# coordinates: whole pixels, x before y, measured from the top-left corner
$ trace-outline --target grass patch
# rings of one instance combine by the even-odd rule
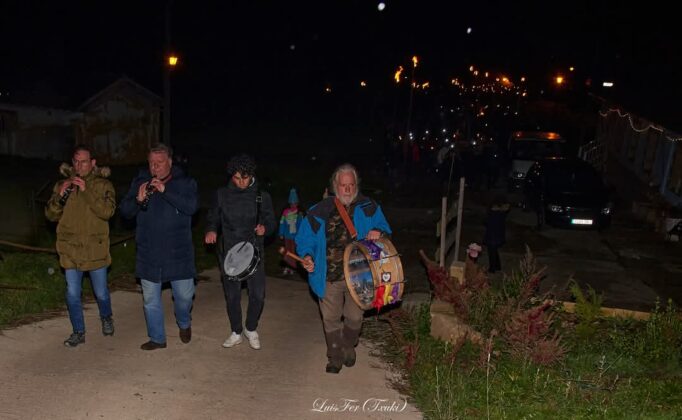
[[[56,256],[47,254],[7,253],[3,253],[3,259],[0,263],[0,327],[11,325],[19,319],[28,314],[35,314],[49,311],[58,310],[64,306],[65,281]]]
[[[627,350],[613,345],[615,340],[632,340],[632,335],[652,327],[650,322],[637,322],[636,331],[626,330],[614,335],[622,321],[605,319],[598,327],[599,334],[594,346],[573,345],[562,362],[552,366],[543,366],[514,358],[504,351],[481,361],[480,348],[468,342],[458,349],[450,344],[431,337],[429,307],[425,305],[413,313],[402,312],[400,324],[403,343],[387,330],[385,320],[372,318],[365,323],[364,334],[374,338],[380,347],[378,353],[403,372],[402,391],[408,394],[429,419],[485,418],[651,418],[672,419],[682,417],[682,374],[679,363],[679,348],[675,357],[653,364],[642,358],[636,349]],[[650,342],[648,348],[656,345]]]
[[[462,284],[449,280],[443,269],[430,266],[429,275],[437,298],[452,305],[456,317],[475,331],[453,343],[441,341],[431,336],[431,313],[428,304],[412,312],[397,310],[365,322],[364,333],[378,343],[379,353],[403,373],[403,382],[398,385],[430,419],[484,418],[682,418],[682,316],[671,300],[665,306],[657,302],[648,320],[606,318],[599,315],[600,296],[590,287],[585,293],[572,282],[571,289],[576,299],[576,314],[566,313],[551,300],[535,294],[536,286],[543,269],[538,269],[529,250],[519,265],[519,270],[506,277],[497,288],[488,287],[484,271]],[[438,330],[439,334],[450,334],[453,330]]]

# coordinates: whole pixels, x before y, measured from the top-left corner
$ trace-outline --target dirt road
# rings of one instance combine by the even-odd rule
[[[119,291],[112,294],[116,333],[114,337],[102,337],[96,306],[88,305],[85,313],[87,330],[86,343],[74,349],[61,345],[71,329],[67,315],[5,331],[0,336],[0,419],[72,419],[91,418],[114,419],[327,419],[347,418],[396,419],[420,419],[422,415],[386,383],[390,375],[378,359],[369,356],[367,344],[363,339],[358,347],[358,363],[352,368],[344,368],[339,375],[325,374],[325,345],[316,303],[311,297],[306,284],[268,277],[266,305],[259,329],[263,348],[257,351],[250,348],[246,341],[231,350],[220,346],[228,334],[228,324],[217,270],[206,273],[211,280],[198,283],[193,314],[193,341],[187,345],[180,342],[172,311],[169,290],[164,292],[168,348],[149,352],[141,351],[138,346],[147,340],[141,297],[138,293]]]

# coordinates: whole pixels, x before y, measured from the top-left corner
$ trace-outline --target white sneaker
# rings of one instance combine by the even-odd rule
[[[226,348],[230,348],[241,343],[242,339],[241,334],[238,334],[234,332],[232,332],[232,334],[226,339],[222,345],[222,346]]]
[[[256,350],[260,349],[261,345],[259,340],[259,336],[257,332],[255,331],[250,331],[246,329],[244,329],[244,336],[248,339],[250,347]]]

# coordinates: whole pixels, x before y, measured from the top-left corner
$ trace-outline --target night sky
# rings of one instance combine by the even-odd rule
[[[413,53],[421,57],[417,76],[436,88],[447,85],[451,78],[466,74],[469,64],[516,79],[524,75],[539,89],[551,82],[551,77],[575,65],[572,83],[581,88],[589,77],[595,85],[608,78],[617,84],[611,91],[595,90],[635,110],[640,110],[664,121],[679,120],[680,82],[674,79],[682,60],[673,12],[652,2],[623,7],[622,2],[474,2],[386,1],[386,8],[379,12],[376,1],[360,0],[267,2],[263,1],[192,2],[175,0],[172,5],[172,47],[180,54],[181,66],[173,71],[173,107],[185,120],[238,118],[248,114],[268,118],[287,113],[294,118],[314,112],[329,86],[344,101],[354,102],[361,79],[375,95],[390,89],[393,73],[400,64],[408,68]],[[165,0],[129,2],[63,1],[43,2],[25,0],[0,2],[0,100],[51,106],[75,107],[122,73],[161,95]]]

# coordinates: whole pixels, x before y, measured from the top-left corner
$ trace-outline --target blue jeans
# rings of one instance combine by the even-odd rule
[[[66,301],[73,332],[85,332],[85,326],[81,299],[83,271],[75,269],[65,269],[65,274],[67,286],[66,293]],[[99,309],[99,313],[101,318],[111,317],[112,312],[110,295],[107,284],[107,266],[98,269],[89,271],[91,283],[97,302]]]
[[[144,311],[146,320],[148,337],[154,342],[159,344],[166,343],[166,339],[164,321],[164,314],[161,293],[162,283],[141,279],[141,283],[143,295]],[[194,279],[186,279],[182,280],[175,280],[170,282],[172,289],[176,321],[179,328],[186,329],[191,326],[191,315],[192,301],[195,290]]]

